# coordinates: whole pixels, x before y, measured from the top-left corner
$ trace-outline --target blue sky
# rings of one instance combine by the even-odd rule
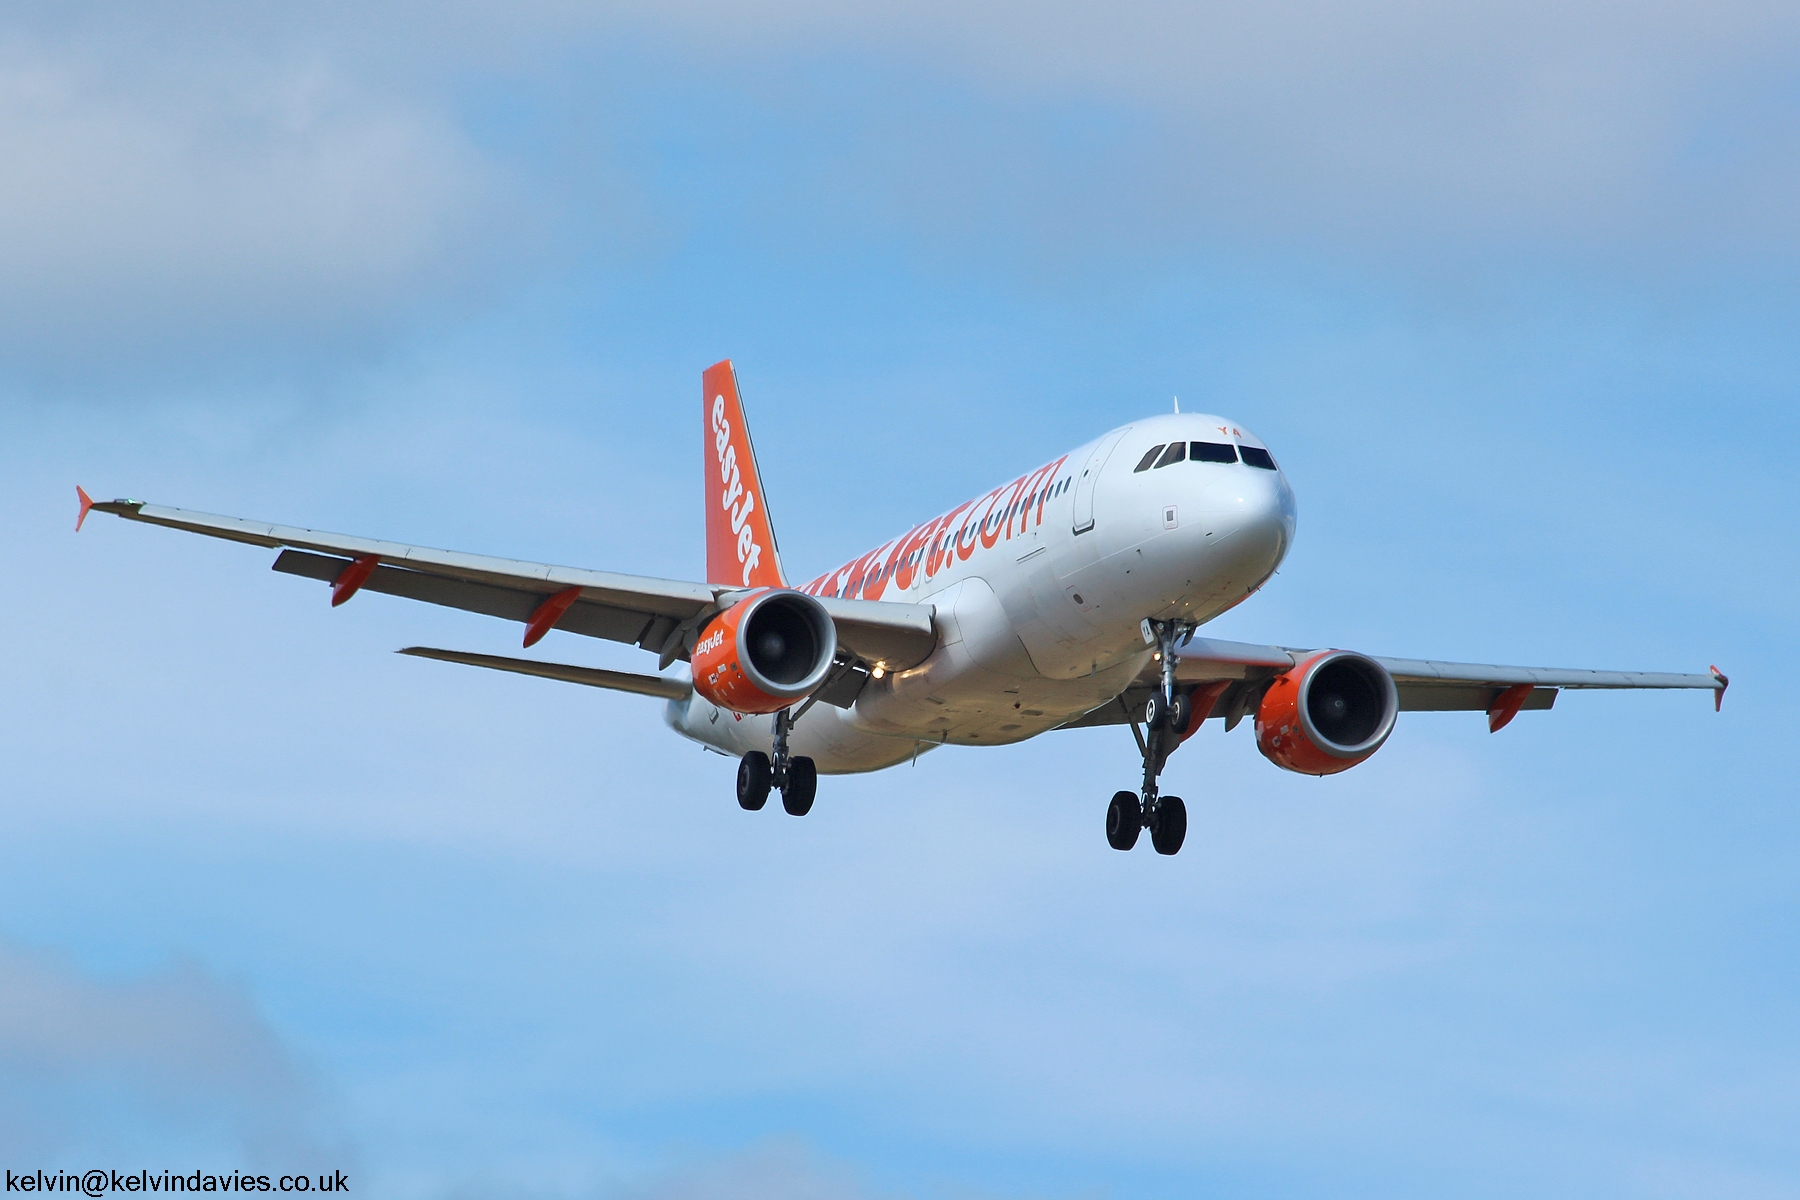
[[[225,5],[14,5],[0,33],[0,495],[7,505],[6,686],[0,694],[0,1155],[11,1168],[349,1169],[361,1195],[538,1197],[1790,1196],[1800,1191],[1796,944],[1800,833],[1793,784],[1800,296],[1800,16],[1785,6],[1220,6],[916,5],[904,10],[694,3],[337,6],[263,18]],[[410,643],[512,652],[514,628],[372,595],[331,611],[321,588],[268,572],[268,553],[97,518],[75,537],[73,489],[522,558],[687,578],[701,570],[697,375],[720,356],[737,360],[789,572],[802,578],[1174,396],[1244,422],[1274,446],[1300,497],[1299,541],[1271,586],[1212,627],[1219,636],[1481,661],[1730,672],[1731,697],[1572,695],[1490,737],[1478,716],[1415,714],[1367,765],[1328,781],[1285,775],[1214,725],[1171,761],[1194,826],[1177,859],[1107,851],[1101,814],[1136,759],[1123,731],[1080,731],[826,784],[805,821],[735,808],[729,764],[669,735],[653,702],[394,657]],[[543,657],[645,670],[634,650],[555,634]]]

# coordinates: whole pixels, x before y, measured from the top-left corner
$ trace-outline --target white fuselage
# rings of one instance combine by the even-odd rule
[[[1138,678],[1152,654],[1139,631],[1145,617],[1204,624],[1257,590],[1278,567],[1293,539],[1296,517],[1294,494],[1281,472],[1243,462],[1181,461],[1138,468],[1151,447],[1198,442],[1266,450],[1254,436],[1224,418],[1197,414],[1159,416],[1124,426],[816,579],[799,589],[812,594],[933,604],[939,642],[923,663],[870,680],[849,710],[815,704],[792,729],[792,751],[813,758],[822,773],[858,772],[890,766],[940,744],[993,745],[1017,742],[1058,726],[1114,699]],[[733,714],[692,693],[667,705],[666,720],[676,731],[730,756],[769,748],[773,718]]]

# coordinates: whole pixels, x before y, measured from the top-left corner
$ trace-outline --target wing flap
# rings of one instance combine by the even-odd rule
[[[1399,711],[1490,711],[1504,690],[1496,687],[1409,683],[1397,683]],[[1520,705],[1520,711],[1548,710],[1554,706],[1558,688],[1535,687]]]

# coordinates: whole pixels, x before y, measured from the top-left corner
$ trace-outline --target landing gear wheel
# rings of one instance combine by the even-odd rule
[[[1113,797],[1108,807],[1106,819],[1106,835],[1109,845],[1116,850],[1129,851],[1135,845],[1142,827],[1141,809],[1137,795],[1131,792],[1119,791]]]
[[[782,790],[783,807],[790,815],[804,816],[811,810],[816,793],[817,773],[814,761],[810,757],[797,756],[789,759],[786,782]]]
[[[1168,723],[1169,729],[1179,737],[1186,735],[1193,715],[1194,707],[1192,697],[1187,693],[1177,693],[1169,707]]]
[[[1174,855],[1181,849],[1187,830],[1187,817],[1185,805],[1181,798],[1173,796],[1164,796],[1159,799],[1152,817],[1151,825],[1152,845],[1159,854]]]
[[[743,809],[753,811],[763,808],[769,795],[772,779],[772,768],[768,755],[759,751],[750,751],[741,758],[737,776],[737,799]]]
[[[1145,704],[1144,721],[1146,728],[1153,732],[1162,730],[1168,722],[1169,708],[1161,692],[1152,694]]]

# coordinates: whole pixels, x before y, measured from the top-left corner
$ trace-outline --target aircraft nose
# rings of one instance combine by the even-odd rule
[[[1236,557],[1248,556],[1267,563],[1267,570],[1272,571],[1279,563],[1292,543],[1297,522],[1295,499],[1291,488],[1281,472],[1247,467],[1238,468],[1229,484],[1214,493],[1218,524],[1223,527],[1219,532],[1234,545]]]

